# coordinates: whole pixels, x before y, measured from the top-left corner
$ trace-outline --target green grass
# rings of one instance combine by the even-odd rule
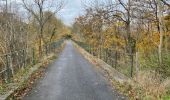
[[[163,100],[170,100],[170,95],[168,96],[169,95],[165,96],[164,95]]]

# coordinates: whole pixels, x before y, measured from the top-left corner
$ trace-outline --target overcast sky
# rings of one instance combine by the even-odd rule
[[[71,25],[74,21],[74,20],[77,16],[82,15],[84,10],[83,11],[83,6],[81,2],[81,0],[67,0],[67,2],[62,10],[57,14],[59,18],[63,20],[66,25]]]
[[[76,17],[77,17],[83,14],[84,12],[83,8],[84,10],[84,8],[82,4],[82,1],[87,1],[85,0],[64,0],[66,1],[65,5],[62,10],[57,13],[57,15],[62,21],[63,19],[63,21],[65,24],[70,26],[71,25],[72,25]],[[12,0],[8,0],[8,3],[11,1],[11,2],[22,3],[21,0]],[[0,0],[1,1],[3,1],[1,3],[4,1]],[[90,0],[86,0],[88,1]]]

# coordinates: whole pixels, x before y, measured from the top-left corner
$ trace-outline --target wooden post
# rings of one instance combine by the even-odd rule
[[[6,61],[6,82],[9,83],[11,82],[11,74],[9,61],[8,57],[9,59],[8,55],[9,54],[5,55]]]
[[[116,50],[115,55],[115,70],[117,67],[117,58],[118,54]]]
[[[26,67],[26,54],[24,49],[22,50],[23,56],[23,67]]]
[[[35,65],[35,48],[32,48],[32,64]]]
[[[139,61],[139,52],[137,50],[136,55],[136,78],[137,82],[139,78],[139,66],[140,68]]]

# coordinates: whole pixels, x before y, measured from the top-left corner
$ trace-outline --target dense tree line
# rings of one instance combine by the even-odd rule
[[[125,53],[129,56],[131,72],[131,78],[133,75],[133,70],[137,69],[134,73],[139,74],[139,65],[141,69],[146,68],[145,70],[152,69],[157,71],[163,74],[168,73],[169,69],[169,61],[166,59],[169,59],[170,41],[169,18],[170,14],[170,10],[169,6],[170,2],[167,0],[108,0],[104,1],[96,0],[88,4],[91,6],[86,6],[86,11],[85,15],[78,17],[73,25],[75,33],[80,36],[82,40],[86,42],[87,40],[90,45],[94,45],[98,49],[100,47],[113,49],[116,52],[121,52]],[[152,61],[153,65],[147,63],[151,63]],[[155,58],[152,57],[155,56]]]
[[[64,5],[63,2],[59,1],[50,1],[50,2],[46,0],[31,0],[33,1],[27,0],[22,0],[19,2],[15,1],[11,2],[7,0],[5,1],[1,1],[0,24],[0,34],[1,40],[0,38],[1,44],[1,54],[6,53],[29,47],[36,44],[41,47],[41,45],[46,44],[53,41],[58,37],[59,38],[60,33],[64,33],[61,31],[65,30],[64,27],[66,27],[62,21],[56,17],[57,12],[61,10]],[[39,39],[39,43],[37,43],[38,41]]]
[[[61,10],[63,6],[63,2],[57,1],[54,2],[46,0],[31,0],[33,1],[27,0],[21,0],[20,2],[7,0],[5,1],[0,1],[0,56],[0,69],[1,71],[5,69],[6,68],[7,60],[8,59],[15,64],[19,63],[23,57],[23,52],[26,52],[24,57],[31,56],[32,54],[32,48],[35,48],[35,54],[40,60],[42,56],[42,52],[46,50],[44,46],[56,41],[62,38],[64,33],[68,30],[68,27],[55,15],[57,14],[59,10]],[[8,57],[5,56],[8,55]]]
[[[121,90],[123,86],[123,92],[128,91],[127,95],[136,100],[137,99],[141,100],[145,99],[154,100],[159,99],[164,97],[169,99],[169,88],[170,80],[169,82],[170,72],[170,4],[169,0],[95,0],[92,2],[88,2],[88,4],[84,4],[85,6],[85,14],[78,17],[73,25],[73,33],[80,37],[76,41],[81,41],[84,45],[88,46],[87,50],[88,51],[92,52],[92,54],[102,59],[113,67],[120,72],[129,77],[138,84],[131,82],[133,83],[128,84],[128,82],[123,85],[121,83]],[[89,51],[88,48],[92,48]],[[111,60],[111,63],[107,60]]]

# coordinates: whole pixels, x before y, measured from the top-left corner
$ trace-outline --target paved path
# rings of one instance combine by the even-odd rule
[[[45,77],[39,80],[36,85],[34,89],[29,92],[27,96],[22,99],[24,100],[123,100],[120,95],[116,92],[112,92],[111,88],[108,84],[104,77],[98,72],[94,69],[93,65],[86,60],[73,46],[71,42],[68,42],[65,48],[58,58],[54,63],[50,64],[48,69],[47,69]]]

